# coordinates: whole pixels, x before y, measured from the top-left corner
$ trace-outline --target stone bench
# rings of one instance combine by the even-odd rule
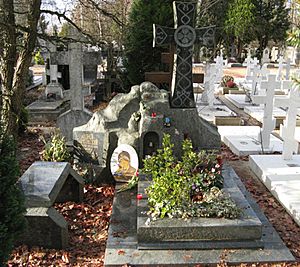
[[[70,164],[66,162],[34,162],[22,176],[19,181],[19,185],[25,197],[25,202],[27,210],[25,216],[28,223],[28,227],[17,243],[18,244],[24,243],[30,246],[41,246],[49,248],[66,248],[68,245],[68,226],[66,221],[62,215],[52,207],[54,203],[62,203],[68,201],[81,202],[83,197],[83,186],[84,182],[82,178],[72,169]]]

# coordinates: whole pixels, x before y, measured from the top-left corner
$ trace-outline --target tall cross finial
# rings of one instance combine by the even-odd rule
[[[196,29],[194,27],[194,20],[197,2],[178,2],[173,2],[175,28],[170,28],[153,24],[154,32],[153,30],[154,36],[153,45],[163,45],[175,43],[174,67],[171,89],[171,106],[174,108],[195,108],[195,103],[193,90],[192,71],[193,44],[197,43],[208,46],[214,44],[214,37],[215,27],[213,26]]]

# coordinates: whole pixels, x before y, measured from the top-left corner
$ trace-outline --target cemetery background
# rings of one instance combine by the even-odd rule
[[[66,217],[70,227],[71,247],[66,250],[54,250],[38,248],[30,248],[23,246],[16,248],[13,253],[9,262],[10,265],[26,262],[33,265],[41,265],[49,263],[50,258],[53,264],[64,266],[80,266],[84,264],[88,266],[103,266],[104,254],[109,220],[111,212],[114,193],[114,188],[109,185],[103,185],[99,187],[85,186],[85,192],[84,203],[78,204],[69,202],[57,205],[56,208]],[[235,170],[247,188],[280,235],[287,246],[291,250],[298,261],[300,260],[300,230],[298,226],[285,211],[278,202],[266,189],[259,179],[256,178],[250,170],[248,164],[248,157],[239,157],[231,153],[227,147],[222,146],[222,154],[224,158]],[[44,127],[35,127],[29,128],[29,131],[23,135],[18,148],[18,153],[21,166],[23,172],[35,161],[40,159],[40,154],[44,145],[38,137],[42,134],[49,136],[49,132],[53,129],[51,124]],[[239,77],[245,75],[245,69],[232,68],[224,70],[226,74],[230,74],[235,77]],[[226,253],[231,253],[224,251],[224,259],[220,259],[220,267],[226,260]],[[248,124],[257,124],[257,121],[253,120],[248,121]],[[118,232],[117,237],[127,233]],[[297,263],[293,264],[291,263],[286,266],[297,266]],[[36,150],[31,150],[30,147],[36,147]],[[245,116],[245,121],[249,118]],[[119,251],[121,256],[123,251]]]
[[[75,252],[74,253],[78,252],[76,248],[75,248],[73,252],[72,249],[68,252],[65,251],[60,253],[62,253],[61,259],[59,254],[58,259],[58,260],[62,260],[65,264],[73,264],[71,263],[70,262],[70,257],[72,263],[72,257],[74,260],[75,255],[71,253]],[[23,148],[23,152],[28,152],[28,142],[25,148]],[[30,157],[26,156],[25,160],[28,164],[30,161]],[[87,210],[85,210],[89,207],[85,207],[84,209],[83,207],[84,212],[82,212],[82,214],[87,213]],[[92,202],[92,206],[93,204],[95,205],[99,204],[96,200]],[[74,208],[73,204],[70,204],[69,208],[72,210]],[[96,261],[94,262],[100,261],[102,260],[98,258],[94,260]],[[107,195],[111,194],[110,193],[109,190],[102,190],[103,191],[108,191]],[[81,207],[79,207],[75,205],[75,209],[79,208]],[[234,159],[235,158],[230,156],[230,159]],[[43,256],[41,257],[48,257],[44,255],[42,252]],[[66,206],[62,207],[62,210],[66,208],[64,207]],[[120,255],[124,252],[120,251]],[[101,191],[100,189],[96,189],[96,191],[99,190]],[[71,255],[68,254],[70,251]],[[67,208],[67,212],[68,214],[68,210]],[[108,214],[109,216],[109,211]],[[80,238],[78,239],[81,240]],[[81,253],[76,253],[79,254]],[[80,233],[80,231],[78,232]],[[78,235],[80,236],[80,234]],[[50,255],[49,257],[51,257]],[[95,266],[94,264],[93,266]],[[104,209],[105,211],[105,208]],[[79,213],[80,215],[80,212]],[[75,227],[76,229],[76,226]],[[50,253],[51,255],[51,252]],[[29,257],[30,259],[30,256]]]

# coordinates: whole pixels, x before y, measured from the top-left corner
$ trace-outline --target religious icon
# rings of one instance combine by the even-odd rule
[[[113,175],[115,180],[118,182],[126,182],[130,180],[136,173],[138,169],[138,157],[134,148],[128,145],[123,144],[123,145],[118,146],[113,153],[111,161],[111,171]]]

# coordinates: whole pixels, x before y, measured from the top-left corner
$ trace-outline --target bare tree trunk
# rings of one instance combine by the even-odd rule
[[[29,31],[24,33],[23,40],[23,44],[24,46],[20,53],[17,61],[13,78],[12,91],[13,89],[12,107],[12,111],[15,116],[13,128],[14,132],[18,130],[18,122],[23,106],[22,102],[24,95],[26,87],[26,81],[30,65],[37,40],[37,27],[40,14],[41,0],[30,0],[29,3],[30,7],[29,8],[27,20],[28,20],[28,27]]]
[[[2,84],[1,89],[0,102],[1,106],[0,110],[1,120],[1,124],[3,132],[7,132],[10,127],[11,118],[10,118],[12,90],[12,86],[14,73],[14,68],[16,60],[16,32],[15,23],[14,8],[13,1],[7,1],[3,0],[0,2],[1,12],[1,34],[4,41],[2,44],[3,49],[0,58],[0,64],[1,82]]]
[[[22,102],[25,90],[26,79],[37,39],[37,27],[40,14],[41,0],[27,0],[23,10],[26,11],[26,21],[25,25],[20,25],[25,29],[20,47],[18,50],[18,59],[17,56],[17,40],[16,36],[17,28],[15,17],[16,15],[15,11],[14,1],[0,0],[0,7],[3,7],[3,16],[1,21],[0,28],[1,33],[5,36],[3,44],[3,51],[0,60],[0,65],[2,85],[1,104],[2,104],[1,113],[1,121],[3,129],[6,132],[16,135],[18,131],[18,124],[23,106]]]

